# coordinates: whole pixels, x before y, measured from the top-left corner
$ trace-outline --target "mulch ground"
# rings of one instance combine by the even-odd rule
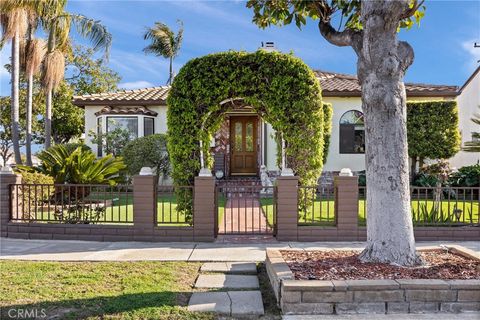
[[[416,267],[403,267],[380,263],[363,263],[358,258],[359,251],[281,251],[283,257],[294,274],[297,280],[344,280],[367,279],[480,279],[480,262],[476,260],[464,257],[444,250],[439,249],[437,250],[428,250],[419,252],[426,263],[422,266]]]

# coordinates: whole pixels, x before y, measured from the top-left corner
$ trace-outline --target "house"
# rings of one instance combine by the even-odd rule
[[[459,125],[462,137],[462,145],[468,141],[472,141],[473,139],[472,132],[480,132],[480,127],[471,120],[475,113],[480,113],[480,65],[467,80],[459,90],[457,98],[459,109]],[[460,151],[450,160],[451,166],[459,168],[466,165],[471,165],[476,163],[480,163],[480,153],[476,153]]]
[[[263,121],[247,106],[239,106],[227,114],[224,122],[214,136],[210,146],[215,160],[214,171],[226,177],[258,175],[260,166],[265,165],[270,174],[278,173],[277,160],[277,146],[274,138],[275,132],[269,124]],[[170,87],[158,87],[79,96],[74,97],[74,104],[85,109],[85,129],[86,137],[91,130],[106,132],[121,126],[129,131],[132,139],[155,133],[165,133],[167,129],[167,109],[166,100]],[[315,72],[321,84],[323,101],[333,105],[332,131],[328,156],[323,170],[325,175],[331,175],[346,167],[356,171],[365,170],[365,144],[363,114],[361,107],[361,91],[357,76],[317,70]],[[457,86],[410,83],[405,84],[408,101],[443,100],[451,100],[458,99],[461,117],[460,128],[464,135],[474,130],[467,119],[472,116],[479,102],[479,69],[459,91]],[[452,166],[460,166],[477,163],[479,155],[471,154],[462,154],[453,158]],[[95,145],[87,138],[86,142],[99,156],[103,154],[100,146]],[[476,95],[476,102],[470,97]],[[470,138],[464,136],[464,141]]]

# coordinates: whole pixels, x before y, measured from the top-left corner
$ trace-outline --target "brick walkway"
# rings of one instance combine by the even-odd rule
[[[227,200],[225,206],[223,221],[219,221],[219,234],[268,234],[273,232],[272,227],[268,225],[266,217],[261,207],[257,196],[253,195],[237,194],[235,195],[231,195]]]

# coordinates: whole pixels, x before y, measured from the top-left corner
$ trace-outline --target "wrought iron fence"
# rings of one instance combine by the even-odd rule
[[[335,225],[336,223],[334,204],[334,190],[332,187],[316,186],[298,186],[298,225]]]
[[[415,226],[451,226],[474,225],[480,225],[480,188],[464,187],[421,187],[411,186],[411,203],[412,219]],[[359,220],[360,224],[365,223],[367,214],[366,200],[366,187],[359,187]]]
[[[157,211],[155,216],[157,225],[193,225],[193,210],[194,190],[194,186],[159,186],[157,189]]]
[[[276,216],[276,188],[272,186],[264,187],[260,185],[253,185],[249,183],[241,183],[237,183],[225,184],[216,186],[216,197],[215,202],[217,210],[216,221],[217,226],[216,231],[217,234],[248,235],[260,235],[275,234]]]
[[[113,186],[107,185],[83,184],[14,184],[9,187],[11,203],[10,220],[19,222],[60,223],[72,224],[133,223],[133,190],[131,185],[117,185]]]

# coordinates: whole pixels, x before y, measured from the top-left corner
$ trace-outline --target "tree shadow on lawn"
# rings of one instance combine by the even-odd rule
[[[27,319],[41,318],[50,319],[85,319],[94,317],[103,318],[105,317],[122,319],[126,318],[133,319],[212,319],[214,315],[206,313],[191,313],[181,307],[186,305],[192,292],[181,292],[163,291],[161,292],[152,292],[125,294],[114,296],[105,296],[83,299],[73,299],[25,304],[5,305],[1,307],[0,319],[16,319],[20,318]],[[19,312],[31,315],[27,317],[19,317]],[[46,316],[42,316],[42,310],[45,315]]]

